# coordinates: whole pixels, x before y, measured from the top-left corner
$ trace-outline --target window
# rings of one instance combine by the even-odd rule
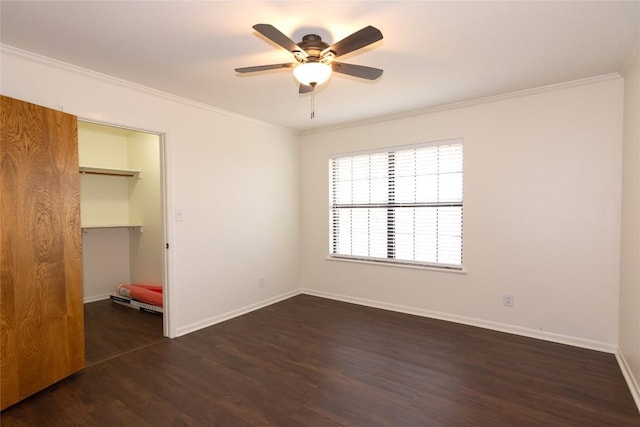
[[[457,269],[462,269],[463,162],[463,145],[460,139],[403,146],[369,152],[334,156],[329,160],[330,192],[330,256],[388,262],[414,264]]]

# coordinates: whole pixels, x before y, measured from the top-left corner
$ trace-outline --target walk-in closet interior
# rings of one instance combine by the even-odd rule
[[[164,254],[165,248],[163,208],[162,161],[162,148],[160,135],[86,122],[78,121],[78,143],[80,174],[80,203],[81,211],[86,357],[88,364],[146,344],[147,334],[157,338],[163,336],[162,317],[162,292],[158,297],[158,302],[151,303],[143,298],[127,298],[128,291],[119,285],[159,286],[156,292],[164,289]],[[137,330],[142,330],[142,335],[137,337],[130,335]],[[113,348],[107,349],[104,342],[109,342]],[[99,341],[94,335],[100,335]]]

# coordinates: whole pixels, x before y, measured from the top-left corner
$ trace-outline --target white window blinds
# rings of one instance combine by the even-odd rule
[[[463,156],[462,140],[449,140],[352,155],[337,156],[329,160],[330,192],[330,255],[380,261],[420,264],[450,268],[462,268]]]

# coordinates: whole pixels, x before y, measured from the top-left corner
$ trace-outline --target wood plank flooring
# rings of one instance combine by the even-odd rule
[[[95,364],[1,413],[1,426],[116,426],[514,426],[640,426],[640,416],[613,355],[445,322],[302,295],[173,340],[166,339],[133,352]]]
[[[85,328],[85,359],[87,367],[147,346],[164,339],[163,334],[163,322],[162,315],[145,312],[114,303],[110,300],[103,300],[84,304]]]

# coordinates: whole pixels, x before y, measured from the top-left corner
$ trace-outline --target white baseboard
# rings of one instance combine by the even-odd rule
[[[96,295],[92,296],[84,297],[83,302],[86,303],[84,304],[98,301],[105,300],[110,298],[110,294],[109,293],[105,293],[105,294]]]
[[[630,390],[637,407],[640,412],[640,388],[636,378],[634,376],[620,348],[618,348],[615,355],[624,377]]]
[[[300,289],[296,289],[258,302],[229,312],[181,327],[176,330],[176,337],[178,337],[216,324],[242,315],[250,312],[290,298],[296,295],[300,294]]]
[[[490,321],[447,313],[394,304],[373,300],[331,293],[309,289],[302,289],[300,293],[346,302],[398,312],[463,324],[523,336],[569,345],[577,347],[600,351],[614,354],[617,351],[615,345],[591,340],[559,334]]]

